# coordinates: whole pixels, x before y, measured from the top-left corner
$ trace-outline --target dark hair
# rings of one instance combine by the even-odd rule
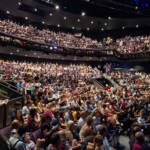
[[[107,126],[101,125],[99,129],[99,131],[100,135],[104,135],[106,132],[106,127]]]
[[[36,109],[35,108],[31,108],[30,111],[30,115],[33,119],[36,114]]]
[[[52,143],[55,147],[56,146],[60,144],[58,143],[60,138],[59,137],[58,133],[54,133],[53,135],[52,133],[51,140],[51,145]]]
[[[45,115],[42,115],[41,122],[41,124],[45,123],[46,121],[47,120],[52,118],[47,114],[43,114]]]

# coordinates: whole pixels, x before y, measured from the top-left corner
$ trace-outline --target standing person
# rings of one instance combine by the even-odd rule
[[[148,148],[148,146],[145,142],[143,132],[137,132],[135,135],[135,142],[133,143],[132,150],[149,150],[150,148],[149,146]]]
[[[12,149],[21,150],[26,150],[26,148],[25,144],[22,140],[22,136],[24,133],[24,128],[22,127],[20,127],[16,130],[12,130],[12,134],[10,135],[12,135],[9,139],[10,146]]]

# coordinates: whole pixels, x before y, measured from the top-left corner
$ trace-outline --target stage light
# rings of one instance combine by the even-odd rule
[[[84,11],[83,13],[82,11],[81,16],[85,16],[86,15]]]

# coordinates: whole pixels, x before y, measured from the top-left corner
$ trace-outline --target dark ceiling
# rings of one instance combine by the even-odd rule
[[[14,16],[22,17],[29,21],[39,22],[46,25],[55,26],[59,28],[63,27],[69,29],[78,31],[85,30],[88,32],[95,32],[100,31],[102,32],[114,30],[124,30],[132,28],[150,28],[150,10],[149,5],[145,7],[141,7],[141,4],[136,5],[135,0],[1,0],[0,10],[2,10]],[[59,5],[60,9],[58,10],[55,9],[56,5]],[[83,12],[85,12],[85,16],[80,15]],[[128,3],[132,1],[132,4]]]

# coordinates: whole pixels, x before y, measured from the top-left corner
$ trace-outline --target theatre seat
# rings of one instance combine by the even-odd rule
[[[10,137],[11,129],[11,127],[9,126],[1,129],[0,128],[0,133],[8,138]]]

